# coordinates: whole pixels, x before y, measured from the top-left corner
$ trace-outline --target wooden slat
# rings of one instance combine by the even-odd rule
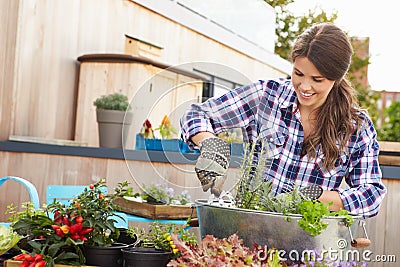
[[[400,166],[400,157],[396,156],[386,156],[380,155],[379,157],[378,155],[378,160],[380,164],[380,165],[395,166]]]
[[[157,205],[146,203],[142,203],[130,200],[123,198],[117,198],[116,203],[121,209],[121,211],[131,214],[151,219],[155,220],[158,219],[186,219],[190,217],[197,218],[197,214],[195,210],[188,206],[168,205]]]
[[[0,66],[0,119],[1,123],[0,140],[6,140],[12,131],[14,121],[12,116],[11,116],[14,103],[13,96],[14,91],[13,90],[15,81],[14,76],[15,59],[18,28],[18,12],[20,1],[9,1],[0,1],[0,31],[1,35],[0,42]]]
[[[400,202],[400,181],[391,180],[386,182],[388,190],[386,204],[387,202],[386,211],[386,218],[384,232],[382,231],[385,237],[384,240],[384,254],[389,255],[397,255],[398,260],[400,256],[400,229],[399,224],[400,216],[399,218]],[[392,263],[386,264],[383,266],[398,266],[398,262],[397,263]]]
[[[383,151],[396,152],[400,152],[400,142],[393,142],[381,141],[379,142],[380,148],[380,150]]]

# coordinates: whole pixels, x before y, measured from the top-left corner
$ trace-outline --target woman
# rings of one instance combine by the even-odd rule
[[[232,91],[218,98],[212,98],[201,104],[193,104],[181,120],[182,136],[191,147],[199,146],[201,153],[196,164],[196,171],[205,192],[210,188],[214,194],[218,195],[226,176],[226,171],[229,164],[229,145],[214,135],[232,128],[242,127],[245,141],[265,140],[268,145],[268,154],[271,164],[266,170],[265,179],[272,182],[272,194],[276,195],[292,190],[294,184],[301,184],[301,187],[316,186],[323,189],[315,197],[322,203],[334,203],[330,208],[334,210],[345,209],[354,214],[359,214],[365,217],[375,216],[386,193],[386,189],[381,180],[381,172],[378,161],[379,146],[376,140],[376,132],[368,115],[356,105],[353,93],[353,89],[345,77],[351,63],[352,47],[345,33],[333,24],[323,23],[313,26],[298,37],[294,45],[291,56],[293,67],[291,79],[262,80]],[[340,187],[343,178],[350,187],[346,189]]]

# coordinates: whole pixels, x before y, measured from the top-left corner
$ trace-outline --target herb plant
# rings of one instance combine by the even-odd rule
[[[271,183],[264,180],[263,175],[263,169],[266,164],[265,149],[263,141],[259,147],[256,143],[258,142],[254,142],[250,144],[246,143],[244,150],[244,154],[240,170],[240,176],[235,197],[236,206],[239,208],[256,210],[261,209],[262,198],[270,193]]]
[[[298,189],[298,185],[294,186],[293,192],[285,193],[274,196],[270,194],[272,183],[263,179],[263,170],[269,163],[266,157],[267,150],[262,139],[260,142],[246,143],[244,151],[245,153],[242,160],[240,178],[236,189],[235,202],[236,207],[245,209],[258,210],[281,213],[285,215],[296,214],[302,215],[302,219],[298,221],[299,226],[312,236],[316,236],[320,234],[322,230],[326,229],[327,225],[321,219],[328,216],[342,216],[350,227],[353,222],[353,217],[345,210],[341,210],[337,212],[330,212],[329,205],[315,201],[303,199]],[[288,215],[287,220],[291,219]]]
[[[316,236],[320,234],[322,230],[323,230],[329,225],[320,220],[325,216],[329,216],[330,214],[328,206],[324,204],[314,200],[315,201],[307,200],[303,200],[299,205],[299,212],[302,216],[302,219],[298,221],[299,226],[310,234],[310,236]]]
[[[142,192],[138,193],[132,194],[132,188],[128,188],[129,193],[125,195],[130,196],[139,197],[144,200],[150,203],[166,204],[168,205],[172,204],[179,205],[186,205],[191,202],[191,197],[188,191],[184,190],[179,194],[175,194],[174,188],[170,187],[165,183],[153,183],[149,185],[142,184]]]

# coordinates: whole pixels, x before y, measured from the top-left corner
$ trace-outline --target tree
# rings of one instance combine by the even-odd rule
[[[396,101],[397,102],[393,102],[390,106],[385,109],[385,117],[387,118],[384,124],[379,133],[379,140],[386,141],[391,141],[398,142],[400,139],[400,102]]]
[[[303,32],[307,28],[311,25],[315,23],[328,22],[334,22],[337,17],[337,11],[333,12],[330,17],[325,11],[320,8],[316,8],[313,10],[309,9],[307,13],[302,16],[296,16],[288,9],[288,5],[294,3],[296,0],[263,0],[275,9],[276,13],[276,26],[275,30],[277,38],[275,45],[275,53],[279,55],[283,58],[289,60],[292,45],[299,34]]]

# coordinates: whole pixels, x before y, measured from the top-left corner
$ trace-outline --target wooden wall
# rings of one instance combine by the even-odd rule
[[[159,60],[173,66],[193,61],[216,62],[233,68],[253,79],[264,77],[277,77],[285,74],[253,58],[247,56],[201,34],[128,0],[92,0],[78,1],[62,0],[58,1],[46,0],[25,1],[21,0],[0,0],[1,30],[0,45],[4,48],[0,54],[0,67],[1,119],[2,125],[1,140],[7,140],[9,135],[32,136],[53,139],[64,139],[73,140],[75,136],[75,128],[76,104],[78,92],[78,57],[85,54],[96,53],[124,53],[125,48],[126,34],[160,46],[163,50]]]
[[[197,103],[201,101],[203,85],[203,81],[174,71],[135,61],[134,58],[126,58],[133,60],[122,63],[116,61],[118,55],[114,55],[115,62],[83,62],[80,68],[79,91],[78,95],[76,121],[75,136],[75,141],[97,147],[99,146],[98,137],[98,133],[95,110],[93,102],[97,97],[117,91],[128,96],[131,104],[133,116],[133,120],[127,140],[126,148],[130,149],[134,149],[135,135],[140,132],[143,123],[147,118],[152,124],[154,130],[160,125],[165,114],[170,118],[172,124],[177,131],[175,138],[179,138],[179,121],[185,109],[192,103]],[[159,132],[155,131],[155,135],[160,138]]]
[[[2,1],[0,4],[0,78],[0,121],[1,123],[0,140],[6,140],[12,131],[13,120],[12,111],[15,104],[13,100],[14,76],[14,61],[16,50],[16,41],[18,24],[14,23],[18,17],[18,8],[19,6],[18,1]]]

